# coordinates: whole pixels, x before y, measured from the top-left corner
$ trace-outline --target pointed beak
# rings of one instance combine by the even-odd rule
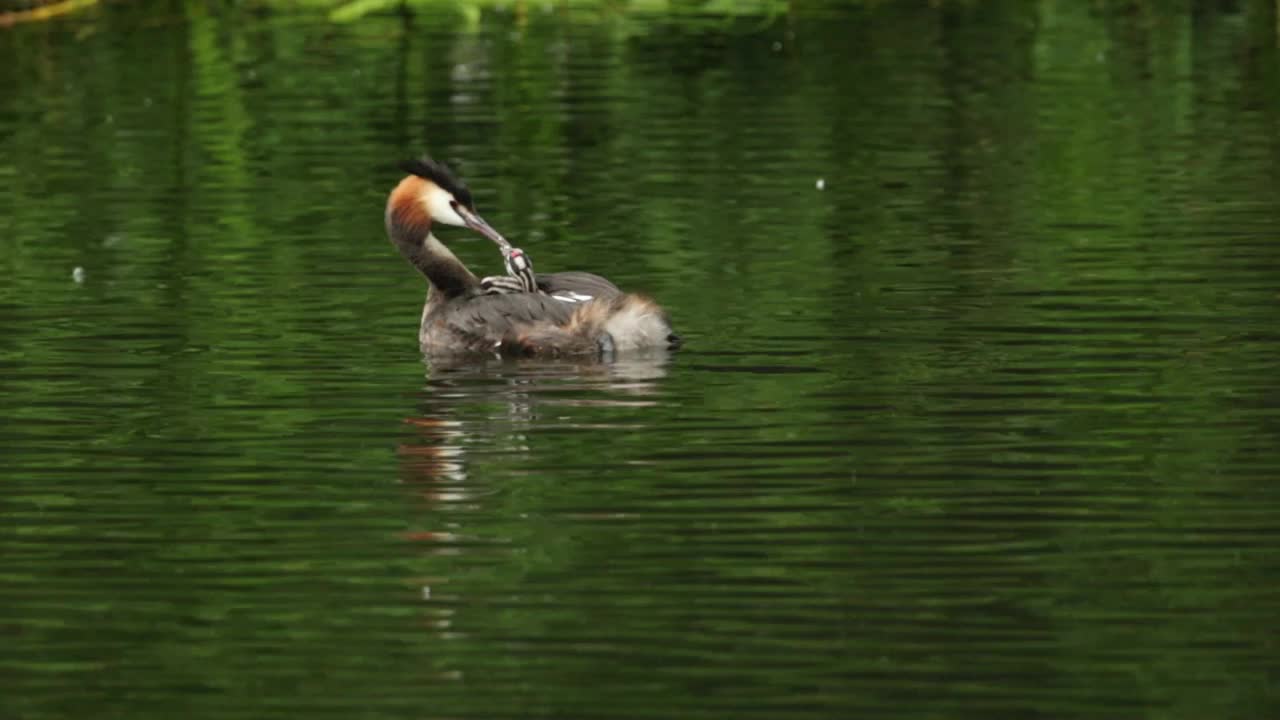
[[[477,214],[459,204],[456,210],[466,224],[467,227],[479,233],[496,243],[499,247],[505,251],[511,247],[508,241]]]

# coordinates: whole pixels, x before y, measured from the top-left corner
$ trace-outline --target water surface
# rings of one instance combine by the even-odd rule
[[[1280,99],[1274,11],[1258,3],[1198,3],[1196,11],[1049,1],[1034,3],[850,4],[737,14],[440,6],[337,23],[303,10],[102,5],[57,21],[0,30],[0,620],[0,717],[11,718],[836,718],[1264,718],[1280,712],[1278,485],[1280,420]],[[688,343],[677,355],[613,363],[424,364],[415,342],[423,285],[382,236],[382,207],[401,159],[427,149],[453,162],[472,183],[481,212],[547,269],[591,269],[662,300]],[[462,259],[486,274],[501,267],[492,245],[442,232]]]

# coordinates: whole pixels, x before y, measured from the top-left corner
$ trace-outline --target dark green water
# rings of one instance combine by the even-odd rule
[[[1100,3],[1044,1],[799,8],[776,16],[437,9],[370,16],[351,24],[257,8],[105,5],[53,22],[0,31],[0,718],[1188,718],[1280,717],[1280,74],[1273,3]],[[590,269],[657,296],[689,344],[666,362],[426,367],[415,342],[423,285],[383,237],[382,208],[399,160],[427,149],[454,161],[470,180],[484,215],[548,269]],[[493,246],[441,233],[473,268],[499,271]]]

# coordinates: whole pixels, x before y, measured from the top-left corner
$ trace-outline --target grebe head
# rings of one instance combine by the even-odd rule
[[[427,157],[421,159],[405,162],[400,167],[409,174],[393,192],[389,201],[389,209],[402,216],[412,224],[420,224],[428,227],[433,222],[468,228],[485,236],[503,248],[509,247],[509,243],[494,229],[477,214],[469,188],[444,164]]]

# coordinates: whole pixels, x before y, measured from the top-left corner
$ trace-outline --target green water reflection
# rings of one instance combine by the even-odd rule
[[[1262,718],[1277,714],[1276,581],[1280,408],[1280,92],[1274,3],[1043,3],[801,3],[738,14],[519,3],[465,10],[451,4],[386,11],[341,24],[305,9],[107,4],[56,21],[0,31],[0,623],[0,718],[286,717],[457,718],[1027,717]],[[592,269],[663,301],[689,345],[671,359],[602,365],[424,366],[415,339],[423,285],[383,238],[382,208],[398,160],[427,149],[453,161],[470,180],[484,216],[549,269]],[[445,236],[473,269],[499,271],[491,244]]]

